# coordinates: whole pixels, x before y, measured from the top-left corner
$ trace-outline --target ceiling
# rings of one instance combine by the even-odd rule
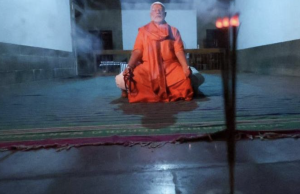
[[[79,5],[83,8],[86,9],[96,10],[111,9],[121,9],[121,4],[129,4],[133,5],[142,4],[147,4],[155,2],[156,0],[110,0],[74,0],[72,1]],[[165,4],[171,3],[178,4],[193,5],[194,1],[202,1],[200,0],[161,0],[159,1]],[[233,0],[216,0],[218,1],[225,4],[229,4],[231,1],[235,1]]]

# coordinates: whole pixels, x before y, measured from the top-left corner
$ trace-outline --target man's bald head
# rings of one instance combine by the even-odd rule
[[[155,3],[151,4],[150,10],[150,14],[151,20],[157,24],[161,24],[166,22],[165,21],[166,14],[164,5],[160,2],[153,2]]]
[[[150,7],[150,11],[151,11],[154,5],[161,5],[165,11],[165,7],[163,3],[157,1],[157,2],[152,3]]]

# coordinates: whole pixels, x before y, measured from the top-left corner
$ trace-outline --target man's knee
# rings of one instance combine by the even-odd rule
[[[197,95],[198,94],[198,90],[200,86],[204,83],[205,79],[203,75],[200,74],[198,70],[197,70],[193,67],[191,67],[192,74],[190,75],[191,83],[194,93],[194,95]]]
[[[125,90],[125,85],[123,73],[122,72],[115,77],[115,81],[118,88],[119,87],[121,89]]]

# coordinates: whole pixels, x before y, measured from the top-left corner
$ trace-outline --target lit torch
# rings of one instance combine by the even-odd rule
[[[225,53],[225,57],[224,63],[222,66],[223,93],[225,111],[226,125],[227,145],[228,159],[230,180],[230,193],[233,194],[234,192],[234,176],[235,154],[235,132],[236,126],[235,122],[236,110],[235,111],[236,105],[236,53],[237,33],[237,29],[239,25],[239,15],[237,14],[231,17],[226,17],[217,19],[216,24],[217,28],[223,31],[225,40],[224,39]]]

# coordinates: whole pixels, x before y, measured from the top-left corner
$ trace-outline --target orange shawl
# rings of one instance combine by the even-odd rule
[[[161,49],[160,42],[168,38],[170,30],[170,26],[167,23],[156,26],[154,22],[150,22],[148,25],[144,26],[146,34],[148,46],[149,68],[150,71],[149,74],[153,90],[159,97],[163,99],[167,98],[166,83],[165,71],[164,71],[162,58],[161,55]]]

